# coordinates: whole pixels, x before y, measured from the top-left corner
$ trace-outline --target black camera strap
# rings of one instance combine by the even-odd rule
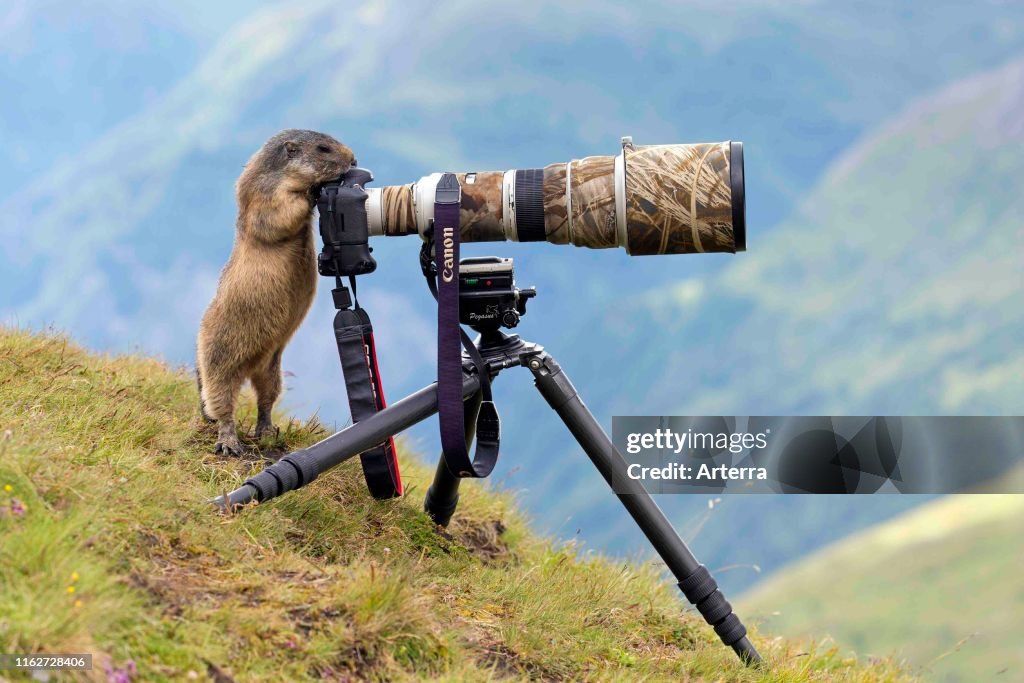
[[[439,419],[443,456],[450,472],[459,477],[487,477],[493,469],[499,455],[500,419],[492,399],[489,370],[478,350],[460,326],[459,317],[459,250],[461,189],[454,173],[445,173],[438,183],[435,192],[433,237],[436,278],[432,277],[429,269],[425,267],[428,284],[438,303],[438,331],[437,354]],[[466,350],[480,378],[482,402],[476,424],[476,448],[471,461],[466,440],[463,395],[463,376],[462,347]]]
[[[334,330],[353,423],[366,419],[386,407],[369,313],[360,307],[357,299],[355,275],[373,272],[376,266],[369,247],[367,219],[364,206],[367,196],[363,186],[372,180],[372,174],[365,169],[352,168],[340,180],[324,184],[319,190],[316,203],[319,213],[319,226],[324,247],[318,258],[319,274],[335,277],[336,286],[332,291],[335,308]],[[402,496],[403,490],[393,439],[389,437],[386,441],[360,454],[362,467],[369,491],[376,499],[386,499]],[[342,276],[348,276],[352,292],[342,284]]]
[[[335,305],[338,310],[334,322],[334,330],[345,382],[351,415],[354,423],[369,417],[386,407],[380,375],[371,321],[366,310],[360,307],[356,295],[355,276],[349,276],[352,293],[352,298],[338,277],[338,286],[333,291]],[[387,441],[360,454],[360,458],[365,479],[371,495],[378,499],[386,499],[402,496],[403,488],[393,438],[389,437]],[[354,309],[349,307],[354,298]]]

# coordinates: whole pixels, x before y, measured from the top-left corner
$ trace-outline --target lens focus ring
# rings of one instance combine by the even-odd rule
[[[518,169],[515,174],[515,212],[517,237],[519,242],[544,241],[546,237],[544,226],[543,179],[543,169]]]

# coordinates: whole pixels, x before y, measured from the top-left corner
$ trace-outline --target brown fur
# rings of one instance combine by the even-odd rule
[[[351,150],[333,138],[314,131],[286,130],[271,138],[247,163],[236,185],[239,210],[233,251],[221,275],[216,295],[202,318],[197,341],[197,368],[203,416],[218,423],[217,452],[238,455],[241,451],[233,417],[240,385],[248,378],[256,391],[258,411],[256,439],[274,430],[270,412],[281,391],[281,354],[313,302],[317,276],[311,217],[316,186],[342,175],[354,162]]]

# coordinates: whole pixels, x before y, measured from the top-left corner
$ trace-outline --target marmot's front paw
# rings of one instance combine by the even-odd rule
[[[230,456],[241,456],[243,451],[242,445],[235,434],[229,435],[220,435],[214,449],[214,453]]]

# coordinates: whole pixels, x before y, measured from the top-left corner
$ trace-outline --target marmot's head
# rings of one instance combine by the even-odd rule
[[[309,130],[287,129],[269,139],[258,155],[263,157],[262,167],[269,171],[279,171],[298,186],[308,189],[339,177],[355,163],[353,153],[348,147],[329,135]]]

